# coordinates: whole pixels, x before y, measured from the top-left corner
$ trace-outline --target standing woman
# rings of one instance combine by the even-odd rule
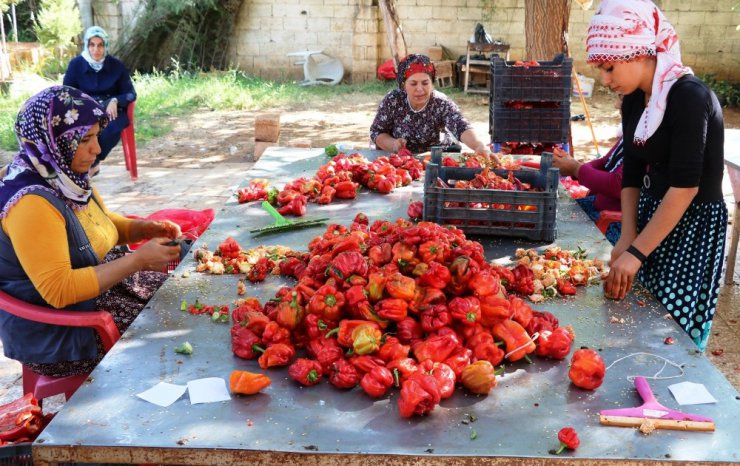
[[[397,77],[399,88],[389,92],[382,100],[370,129],[370,138],[378,149],[393,152],[397,152],[404,148],[416,153],[428,151],[433,145],[451,146],[459,140],[480,155],[492,155],[487,145],[478,139],[471,124],[463,117],[458,108],[446,95],[434,89],[433,85],[436,74],[435,66],[428,57],[423,55],[412,54],[404,58],[399,65]]]
[[[123,63],[116,58],[108,54],[109,43],[108,34],[101,28],[97,26],[92,26],[84,33],[84,49],[82,53],[70,61],[63,80],[64,85],[74,87],[86,93],[96,99],[104,108],[109,121],[108,126],[104,129],[99,138],[101,150],[90,174],[96,174],[99,169],[98,165],[120,141],[122,132],[129,124],[127,113],[128,104],[136,99],[136,94],[128,71]]]
[[[728,214],[722,195],[724,129],[721,107],[714,93],[686,67],[682,65],[677,35],[661,11],[649,0],[604,0],[590,23],[587,41],[588,60],[599,68],[603,85],[623,95],[622,120],[625,150],[621,198],[622,212],[622,234],[611,254],[611,269],[604,285],[605,296],[622,299],[632,286],[635,276],[650,290],[702,351],[706,348],[715,311],[722,270]]]

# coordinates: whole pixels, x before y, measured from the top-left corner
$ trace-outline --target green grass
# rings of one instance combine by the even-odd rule
[[[270,81],[235,71],[189,74],[176,72],[170,73],[134,74],[133,79],[138,96],[136,111],[136,136],[138,141],[145,142],[172,131],[172,118],[185,116],[199,111],[230,110],[261,111],[271,109],[300,109],[327,103],[335,99],[350,99],[357,94],[376,94],[380,97],[392,87],[394,83],[373,82],[356,85],[316,86],[305,87],[291,83]],[[0,148],[6,150],[17,150],[17,144],[13,128],[17,111],[30,94],[24,94],[11,97],[0,97]]]

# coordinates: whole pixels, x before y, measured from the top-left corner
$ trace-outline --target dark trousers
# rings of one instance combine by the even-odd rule
[[[117,118],[109,123],[100,134],[98,138],[101,149],[101,153],[97,156],[95,166],[105,159],[113,148],[118,144],[121,138],[121,133],[129,124],[129,120],[127,114],[127,108],[119,105]]]

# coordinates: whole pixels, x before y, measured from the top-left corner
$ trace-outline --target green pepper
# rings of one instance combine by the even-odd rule
[[[193,353],[193,349],[192,345],[188,342],[186,341],[179,346],[175,348],[174,352],[181,354],[190,355]]]
[[[180,310],[184,312],[187,311],[188,304],[186,300],[184,298],[181,302],[180,306]]]
[[[329,157],[335,157],[339,152],[337,147],[335,144],[331,144],[325,147],[325,154]]]

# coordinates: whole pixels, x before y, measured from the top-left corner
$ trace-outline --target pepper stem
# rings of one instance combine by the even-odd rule
[[[555,455],[558,455],[564,451],[566,447],[566,444],[561,442],[560,445],[559,449],[555,452]]]

